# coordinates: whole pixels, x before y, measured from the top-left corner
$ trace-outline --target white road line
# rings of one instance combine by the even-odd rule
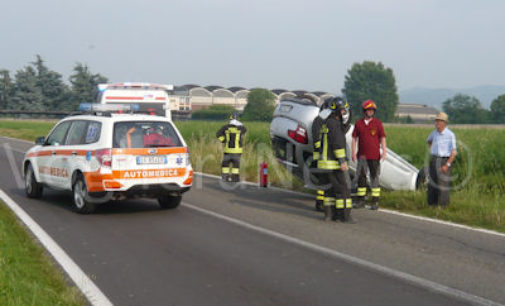
[[[299,239],[277,232],[267,229],[236,219],[223,215],[183,202],[182,205],[188,208],[195,210],[199,212],[254,231],[277,238],[278,239],[318,252],[370,269],[424,288],[444,295],[477,305],[496,306],[505,306],[505,305],[453,288],[403,272],[396,270],[365,260],[343,253]]]
[[[80,268],[66,253],[29,215],[13,200],[0,188],[0,197],[17,216],[31,231],[47,250],[54,258],[70,277],[92,305],[103,306],[113,305],[110,301],[93,282]]]
[[[377,211],[380,212],[400,216],[410,218],[427,222],[431,222],[454,227],[462,229],[474,231],[482,233],[489,234],[501,237],[505,237],[505,233],[469,226],[455,223],[447,221],[414,215],[409,214],[387,209],[382,209],[382,208]],[[313,198],[316,196],[305,193],[293,191],[277,187],[270,187],[267,189],[272,189],[283,192],[290,193],[298,195],[305,197]],[[217,179],[221,180],[221,177],[216,175],[208,174],[199,172],[195,172],[195,174],[210,178]],[[243,181],[241,183],[248,185],[257,186],[257,184],[251,182]]]
[[[431,222],[440,224],[454,227],[463,229],[470,230],[493,235],[505,238],[505,233],[498,232],[490,230],[459,224],[447,221],[414,215],[404,213],[392,210],[384,209],[379,209],[378,212],[382,212],[390,214],[395,215],[406,217],[423,221]]]

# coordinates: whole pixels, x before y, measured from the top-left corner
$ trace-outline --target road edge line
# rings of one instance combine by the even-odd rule
[[[202,213],[257,232],[274,237],[281,240],[300,246],[313,251],[319,252],[338,259],[357,265],[364,267],[373,271],[382,273],[388,276],[405,281],[409,283],[437,293],[477,305],[496,306],[504,306],[504,305],[494,301],[453,288],[404,272],[387,267],[325,247],[264,228],[230,217],[184,202],[181,202],[184,206]]]
[[[0,188],[0,197],[6,204],[34,235],[58,263],[72,280],[92,305],[103,306],[113,305],[111,302],[86,274],[82,270],[69,256],[30,216],[11,198]]]

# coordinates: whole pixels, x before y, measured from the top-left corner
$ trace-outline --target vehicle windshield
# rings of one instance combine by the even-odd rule
[[[128,121],[130,122],[119,122],[114,124],[114,131],[113,148],[142,148],[165,147],[174,147],[183,146],[175,130],[171,124],[166,122]]]

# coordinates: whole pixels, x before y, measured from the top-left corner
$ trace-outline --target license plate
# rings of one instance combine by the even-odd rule
[[[137,156],[137,164],[165,164],[167,163],[167,159],[166,156]]]

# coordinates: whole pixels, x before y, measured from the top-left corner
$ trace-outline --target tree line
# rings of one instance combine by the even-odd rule
[[[65,83],[61,74],[48,68],[40,55],[36,55],[36,60],[17,72],[12,76],[8,70],[4,69],[0,69],[0,109],[17,110],[29,110],[33,111],[52,110],[72,111],[77,109],[79,103],[86,102],[91,102],[95,100],[97,95],[97,84],[109,82],[107,78],[99,74],[93,74],[85,64],[77,63],[73,69],[73,73],[69,78],[69,85]]]
[[[27,110],[76,110],[79,103],[94,101],[97,95],[97,84],[108,82],[107,78],[99,74],[93,74],[85,64],[77,63],[73,69],[73,73],[69,78],[69,85],[63,81],[62,75],[48,68],[41,56],[37,55],[36,60],[24,68],[16,72],[12,78],[8,70],[0,69],[0,109]],[[395,114],[399,101],[395,77],[392,69],[384,66],[381,62],[365,61],[361,63],[355,63],[347,72],[342,92],[351,105],[354,114],[362,114],[361,103],[366,100],[371,99],[378,105],[377,117],[386,122],[398,121]],[[461,94],[458,94],[444,102],[442,108],[450,117],[451,123],[505,123],[505,94],[498,97],[492,102],[490,110],[484,109],[477,98]],[[244,119],[267,121],[271,120],[273,110],[275,106],[275,97],[268,89],[253,89],[248,96],[248,103],[244,110]],[[210,112],[224,112],[224,109],[215,109]]]

